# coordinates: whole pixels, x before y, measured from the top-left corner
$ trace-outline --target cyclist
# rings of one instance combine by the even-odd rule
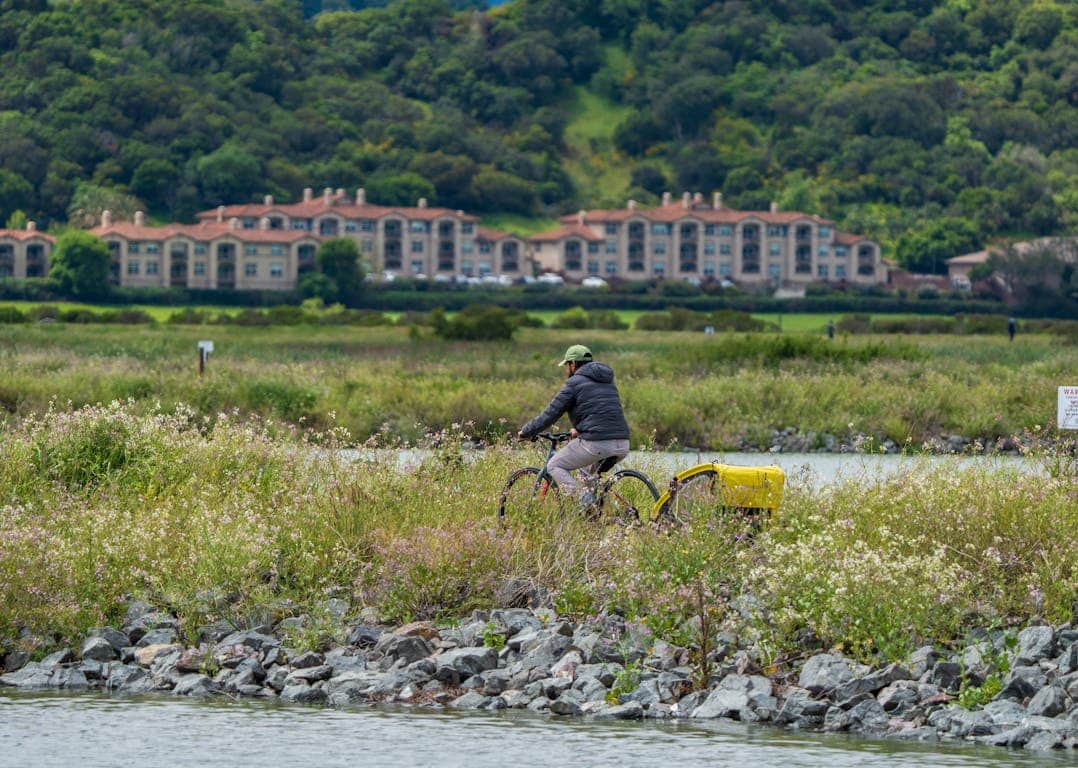
[[[580,487],[570,472],[616,456],[614,463],[623,459],[629,453],[629,430],[611,367],[594,360],[591,351],[583,345],[573,345],[568,348],[559,366],[566,367],[567,381],[543,412],[520,429],[517,436],[528,440],[548,428],[567,412],[572,426],[572,439],[551,458],[547,465],[550,475],[565,495],[576,495]],[[588,492],[581,499],[585,506],[595,501]]]

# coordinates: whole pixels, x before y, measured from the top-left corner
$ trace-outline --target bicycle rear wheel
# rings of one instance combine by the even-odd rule
[[[512,472],[502,490],[499,498],[498,517],[503,520],[508,516],[518,517],[533,509],[549,494],[556,491],[556,485],[539,467],[525,467]]]
[[[659,497],[657,489],[647,476],[636,470],[626,469],[614,473],[603,486],[599,501],[599,506],[603,515],[623,524],[630,524],[647,519]]]

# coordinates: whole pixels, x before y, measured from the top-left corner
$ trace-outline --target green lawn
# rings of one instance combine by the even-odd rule
[[[241,311],[241,307],[206,305],[165,306],[136,304],[117,306],[61,301],[48,302],[32,301],[1,301],[0,307],[13,307],[24,312],[43,305],[54,306],[69,310],[85,309],[98,312],[109,310],[141,310],[159,322],[165,322],[173,313],[186,309],[192,309],[198,311],[203,311],[213,314],[225,314],[234,315]]]

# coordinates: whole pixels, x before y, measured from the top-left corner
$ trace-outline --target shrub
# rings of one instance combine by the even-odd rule
[[[438,320],[432,319],[436,334],[443,338],[453,340],[494,341],[512,339],[517,326],[508,312],[503,308],[486,305],[472,305],[463,310],[451,319],[446,320],[443,313]]]
[[[24,323],[28,321],[27,315],[15,307],[9,306],[0,306],[0,323]]]

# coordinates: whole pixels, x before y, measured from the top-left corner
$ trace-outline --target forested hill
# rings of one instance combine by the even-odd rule
[[[664,190],[724,191],[728,205],[759,209],[774,199],[785,207],[822,212],[912,254],[910,243],[929,238],[972,248],[997,233],[1029,235],[1074,231],[1078,219],[1078,4],[1016,0],[774,0],[520,0],[486,11],[454,11],[446,0],[402,0],[384,8],[322,12],[308,19],[300,0],[72,0],[0,0],[0,218],[20,209],[44,223],[81,218],[105,203],[121,211],[144,204],[159,219],[188,219],[195,210],[270,194],[287,201],[305,187],[366,187],[373,201],[409,204],[422,195],[442,205],[476,211],[548,216],[583,206],[622,205],[629,196],[648,203]]]

